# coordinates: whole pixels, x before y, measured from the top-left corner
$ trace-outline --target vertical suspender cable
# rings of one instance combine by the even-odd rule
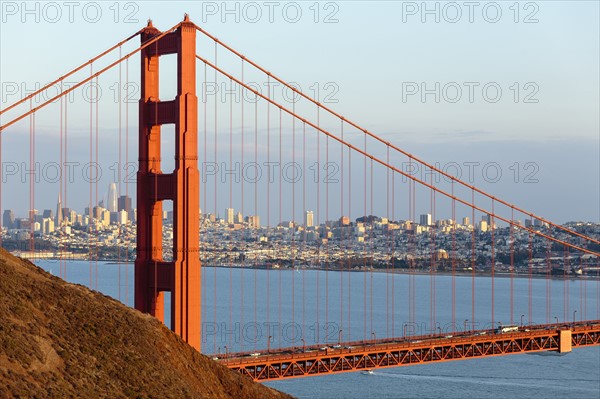
[[[215,165],[218,165],[218,99],[215,93],[214,110],[214,159]],[[213,320],[216,325],[217,322],[217,265],[215,264],[213,268]],[[214,198],[215,214],[217,211],[218,198],[217,187],[217,178],[215,178],[214,185]],[[216,67],[218,64],[218,44],[215,40],[214,55]],[[217,334],[213,334],[213,353],[217,353]],[[218,87],[218,75],[215,68],[214,81],[215,87]]]
[[[34,170],[35,162],[34,156],[35,138],[35,112],[30,114],[29,121],[30,124],[29,129],[29,179],[29,207],[28,218],[30,223],[29,228],[30,235],[29,240],[29,248],[30,256],[35,259],[34,253],[35,243],[34,245],[35,223],[34,203],[35,177],[35,168]],[[30,105],[30,111],[32,108],[32,99],[29,100]]]
[[[320,343],[320,270],[322,266],[320,253],[321,249],[321,242],[319,242],[316,249],[316,308],[315,339],[315,343]],[[316,134],[317,142],[316,178],[317,187],[316,188],[317,192],[316,199],[316,226],[313,219],[313,226],[315,234],[320,235],[320,226],[321,222],[320,207],[321,195],[320,190],[321,186],[320,175],[320,135],[317,130]],[[320,127],[320,108],[317,106],[317,126]],[[319,239],[318,236],[315,238]]]
[[[254,109],[254,161],[255,165],[258,165],[257,152],[258,154],[258,98],[256,98]],[[254,185],[254,215],[253,222],[251,226],[253,235],[258,233],[256,221],[258,216],[257,204],[258,200],[258,187],[257,183],[258,179],[255,178]],[[254,270],[253,274],[254,278],[254,308],[253,313],[255,326],[257,323],[257,263],[257,257],[255,257],[253,261]],[[254,349],[256,351],[256,339]],[[243,175],[242,178],[246,178]]]
[[[302,136],[303,140],[302,149],[302,168],[303,172],[302,179],[302,185],[303,183],[302,192],[303,215],[306,215],[306,170],[306,124],[307,123],[303,122],[303,129]],[[305,344],[305,331],[306,327],[305,320],[305,274],[306,264],[304,260],[302,271],[302,329],[301,327],[303,344]],[[304,223],[303,237],[302,246],[302,252],[304,255],[307,248],[306,244],[307,230],[306,223]],[[305,259],[308,257],[304,256],[302,257]]]
[[[122,98],[121,100],[122,84],[121,78],[122,76],[122,63],[119,63],[118,76],[117,100],[118,104],[118,162],[117,169],[118,191],[118,195],[122,195],[122,189],[121,185],[122,183],[121,177],[122,163]],[[121,240],[122,232],[121,218],[118,216],[117,249],[118,279],[118,300],[121,301],[121,251],[122,245]],[[119,58],[122,59],[122,49],[119,45]],[[120,212],[119,208],[116,210]]]
[[[411,234],[408,241],[410,242],[408,250],[410,258],[409,279],[409,321],[411,325],[411,329],[413,328],[416,321],[416,282],[415,277],[417,257],[416,248],[416,215],[415,213],[416,207],[415,203],[416,195],[415,191],[416,187],[413,181],[409,179],[409,219],[411,222]],[[409,165],[411,172],[412,170],[412,159],[409,159]]]
[[[475,226],[475,191],[471,189],[472,199],[472,204],[471,211],[472,209],[471,219],[472,226],[471,255],[471,296],[472,294],[471,301],[471,330],[475,330],[475,308],[475,279],[476,261],[475,248],[476,250],[475,241],[476,237]]]
[[[416,186],[415,182],[411,180],[412,189],[411,192],[411,206],[412,204],[411,213],[411,219],[414,223],[413,226],[414,226],[412,238],[413,242],[413,256],[412,273],[410,276],[412,289],[410,293],[411,293],[410,303],[412,316],[411,318],[411,322],[414,326],[417,320],[416,309],[416,276],[417,260],[416,237]]]
[[[233,254],[233,241],[230,236],[228,244],[230,251],[228,266],[229,268],[229,329],[233,329],[233,274],[232,265],[233,259],[231,255]],[[229,134],[230,138],[229,151],[229,168],[233,168],[233,105],[235,97],[230,97],[230,108],[229,112],[230,116],[229,121]],[[229,208],[233,210],[233,179],[229,178]],[[228,344],[231,349],[232,346],[232,337],[230,334]],[[233,82],[230,77],[230,91],[233,92]]]
[[[509,227],[510,257],[510,321],[511,325],[514,324],[514,239],[515,241],[514,234],[514,228],[512,223]],[[511,222],[515,223],[514,222],[514,208],[511,207]]]
[[[329,326],[329,270],[331,263],[330,255],[329,236],[330,232],[329,219],[329,178],[326,176],[325,185],[325,232],[326,246],[325,250],[326,254],[326,261],[325,265],[326,269],[325,274],[325,318],[324,333],[326,334],[325,338],[327,338],[327,333]],[[329,136],[326,136],[325,141],[325,164],[329,166]]]
[[[346,258],[348,262],[347,265],[348,288],[347,293],[348,296],[347,313],[348,311],[346,336],[350,338],[351,332],[351,297],[352,293],[351,286],[351,275],[352,259],[349,259],[352,244],[353,236],[351,229],[351,224],[349,224],[346,243]],[[351,155],[352,153],[351,148],[348,148],[348,216],[349,220],[352,210],[352,195],[351,191],[352,183],[352,166]]]
[[[585,300],[587,292],[586,287],[585,279],[580,279],[579,282],[580,282],[579,286],[580,296],[580,304],[579,308],[580,308],[583,314],[582,315],[582,320],[587,320],[587,305]],[[579,267],[582,274],[584,273],[583,263],[582,262],[582,258],[580,258],[580,262]]]
[[[395,230],[392,230],[392,288],[392,297],[391,310],[392,314],[391,321],[391,336],[394,337],[396,336],[395,331],[395,315],[396,311],[395,306],[395,280],[396,282],[395,266],[396,234]],[[395,213],[395,174],[396,173],[392,172],[392,196],[391,200],[392,204],[392,211],[391,218],[396,224]]]
[[[279,213],[278,217],[279,222],[283,222],[282,219],[282,181],[283,183],[282,174],[282,147],[282,110],[280,106],[279,111],[279,165],[280,169],[279,176],[279,208],[278,206]],[[278,305],[278,325],[281,326],[282,324],[282,277],[283,269],[280,264],[278,275],[278,298],[279,296]],[[278,346],[282,348],[281,341],[282,334],[278,332]]]
[[[291,297],[292,307],[291,311],[292,319],[292,324],[296,325],[295,317],[296,309],[296,304],[295,300],[296,294],[295,290],[296,286],[295,276],[296,276],[295,268],[297,267],[296,262],[296,252],[297,250],[295,240],[295,234],[297,229],[296,214],[296,177],[295,173],[292,182],[291,198],[292,206],[291,218],[292,228],[291,250],[292,258],[292,282]],[[292,121],[292,164],[296,166],[296,119],[293,115],[291,119]],[[295,115],[295,92],[292,102],[292,110]]]
[[[64,145],[63,156],[64,164],[60,166],[66,168],[68,157],[68,102],[69,104],[68,97],[65,97],[64,106],[64,113],[65,111],[64,120]],[[68,202],[67,193],[68,195],[68,179],[64,181],[64,194],[61,199],[62,203],[65,207]],[[63,279],[67,280],[67,263],[64,259]],[[64,237],[65,232],[61,229],[60,235],[62,240]],[[62,260],[62,253],[61,258]],[[62,215],[62,209],[61,212]]]
[[[413,188],[412,181],[408,179],[408,215],[407,219],[410,224],[410,228],[406,226],[409,231],[409,235],[407,245],[407,260],[409,268],[408,285],[408,298],[407,298],[409,313],[408,323],[412,324],[414,320],[412,294],[414,287],[413,285],[414,281],[413,277],[414,267],[414,254],[410,252],[412,251],[414,235],[416,232],[415,222],[412,218],[412,202],[413,196],[412,192]],[[412,172],[412,158],[409,158],[409,168]],[[407,329],[403,328],[403,336],[405,333]]]
[[[126,89],[125,96],[126,100],[125,101],[125,162],[127,173],[125,185],[126,197],[129,198],[129,129],[129,61],[128,57],[125,62],[126,62],[125,74],[126,76],[125,91]],[[128,304],[128,262],[125,265],[125,303]],[[129,223],[133,223],[132,216],[133,214],[132,209],[127,208]],[[129,251],[127,251],[127,261],[129,261]]]
[[[62,197],[61,196],[64,182],[63,180],[64,172],[63,151],[63,139],[64,131],[63,120],[64,114],[63,105],[65,100],[63,95],[60,98],[60,128],[59,126],[60,134],[60,151],[59,149],[60,157],[60,170],[59,183],[58,198]],[[62,251],[62,238],[58,245],[58,251],[60,258],[59,260],[60,264],[60,272],[59,276],[63,279],[63,269],[64,263]],[[63,90],[63,83],[61,80],[60,87],[60,92],[64,91]],[[57,222],[55,229],[59,229],[59,224]],[[60,229],[59,231],[59,235],[61,234]],[[0,135],[0,141],[1,139],[1,133]]]
[[[416,238],[418,238],[414,235],[416,232],[416,226],[412,236],[413,242],[413,256],[414,256],[412,273],[410,277],[412,285],[412,289],[410,301],[411,311],[413,316],[412,321],[413,324],[417,322],[417,289],[416,272],[417,262],[416,264],[417,257]],[[412,195],[411,202],[412,206],[411,213],[412,211],[412,216],[411,220],[417,221],[417,212],[416,214],[417,206],[417,187],[415,182],[411,180],[412,188]]]
[[[386,235],[386,240],[388,244],[388,251],[389,261],[386,262],[386,333],[385,337],[390,337],[389,332],[390,334],[389,322],[390,324],[390,297],[389,299],[390,291],[390,262],[393,266],[393,257],[392,246],[390,238],[390,231],[389,227],[392,220],[390,216],[390,169],[386,167],[386,217],[388,222],[387,226]],[[386,145],[386,163],[389,164],[389,145]],[[393,275],[392,280],[393,282]]]
[[[563,297],[564,305],[563,303],[564,315],[564,320],[568,320],[569,312],[569,285],[568,276],[567,270],[570,270],[570,259],[568,246],[564,246],[563,255],[564,258],[563,263],[563,278],[564,282],[563,291]]]
[[[364,226],[365,232],[363,236],[362,250],[363,264],[363,311],[363,340],[367,340],[367,283],[366,260],[367,255],[366,250],[364,239],[366,235],[366,227],[368,222],[367,211],[367,158],[364,154],[363,159],[363,208]],[[366,154],[367,151],[367,136],[363,134],[364,142],[364,150]]]
[[[99,89],[98,76],[96,76],[95,99],[94,97],[95,105],[95,164],[96,172],[95,181],[96,199],[96,203],[98,203],[98,183],[100,174],[99,151],[99,96],[100,98]],[[99,240],[99,230],[96,233],[95,245],[96,243],[95,272],[95,289],[98,290],[98,262]]]
[[[93,105],[90,94],[89,104],[89,150],[90,166],[92,165],[93,161]],[[90,239],[89,242],[89,288],[92,289],[92,263],[94,258],[93,251],[93,239]],[[93,212],[93,186],[92,179],[88,178],[90,184],[89,191],[90,200],[89,201],[90,204],[89,211],[91,215]],[[95,228],[96,224],[94,223],[90,229],[88,234],[91,236],[90,238],[94,237],[96,235],[92,232],[92,228],[96,229]],[[93,76],[93,64],[90,64],[90,76]],[[91,93],[92,88],[90,83],[90,93]],[[96,211],[99,212],[99,209]],[[96,217],[97,215],[93,215]]]
[[[269,166],[267,181],[267,205],[266,209],[267,217],[267,241],[269,248],[271,245],[271,195],[271,170]],[[266,325],[270,327],[270,300],[271,302],[270,293],[270,277],[272,265],[267,265],[266,274],[267,281],[266,300]],[[267,165],[271,165],[270,162],[270,148],[271,144],[270,131],[270,109],[271,105],[268,101],[266,104],[267,110],[267,129],[266,133],[267,137]],[[267,79],[268,97],[271,98],[270,79],[268,75]],[[272,331],[269,330],[269,335],[266,336],[270,343]],[[269,255],[269,261],[272,262],[272,257],[270,252]]]
[[[451,302],[452,310],[451,312],[452,316],[452,332],[454,333],[456,330],[456,263],[457,259],[456,238],[456,203],[454,197],[454,178],[451,182],[452,202],[452,258],[451,262],[452,274],[452,298]]]
[[[375,249],[373,229],[373,221],[371,221],[370,226],[370,233],[369,233],[371,252],[369,273],[370,275],[370,285],[369,289],[370,295],[370,326],[371,334],[374,334],[373,317],[373,279],[374,255]],[[373,159],[371,159],[370,164],[370,174],[371,172],[370,181],[370,214],[373,215],[373,176]]]
[[[66,167],[68,158],[68,102],[69,104],[68,97],[65,97],[64,106],[65,115],[64,116],[64,146],[63,155],[64,163],[61,167]],[[61,199],[65,205],[68,203],[67,193],[68,195],[68,180],[64,180],[64,195]],[[66,281],[67,277],[67,265],[66,260],[64,262],[63,277]],[[64,236],[64,232],[61,228],[61,232],[60,235],[62,239]]]
[[[340,143],[341,171],[341,179],[340,202],[340,251],[343,244],[344,232],[343,226],[341,226],[343,218],[344,212],[344,150],[343,145],[344,144]],[[343,280],[343,271],[344,259],[340,259],[339,265],[340,287],[340,316],[339,331],[342,331],[343,327],[343,297],[344,293]],[[344,122],[345,121],[341,120],[341,136],[343,141],[344,135]]]
[[[244,151],[245,143],[244,138],[245,128],[244,123],[245,119],[244,110],[244,106],[245,98],[243,94],[243,88],[240,88],[242,94],[241,97],[241,140],[240,144],[241,160],[241,166],[243,169],[244,161]],[[244,270],[245,268],[243,264],[240,270],[241,275],[240,282],[240,325],[244,327]],[[245,186],[243,178],[240,182],[241,184],[241,213],[244,214],[245,192]],[[245,60],[241,58],[241,82],[244,83],[244,72]],[[240,338],[240,350],[243,351],[244,345],[244,339]],[[242,236],[244,233],[244,228],[242,223]],[[243,251],[245,247],[243,245],[240,251]]]
[[[533,233],[529,232],[528,259],[528,324],[531,325],[533,317],[532,312],[532,298],[533,300],[532,284],[533,252],[533,239],[532,234]]]
[[[492,212],[490,222],[491,220],[491,320],[492,326],[494,326],[495,318],[495,279],[494,281],[495,273],[495,241],[494,243],[495,238],[494,234],[495,228],[495,212],[494,208],[495,202],[492,198]]]
[[[547,243],[546,254],[546,324],[550,323],[551,315],[551,304],[550,300],[551,288],[550,281],[551,283],[551,244],[547,239],[546,245]]]
[[[430,197],[431,217],[432,219],[429,228],[431,229],[430,234],[431,245],[430,268],[430,327],[433,332],[437,334],[435,311],[435,278],[436,258],[435,229],[436,218],[435,211],[435,190],[430,190]],[[433,172],[430,176],[430,183],[433,187],[434,183]]]

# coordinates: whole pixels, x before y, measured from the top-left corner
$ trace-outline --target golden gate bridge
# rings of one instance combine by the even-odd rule
[[[67,96],[75,90],[100,85],[101,79],[118,68],[119,86],[118,117],[100,107],[99,97],[89,103],[89,161],[98,164],[100,144],[115,138],[102,133],[101,123],[118,127],[119,187],[121,192],[122,153],[129,154],[129,107],[122,104],[122,87],[129,87],[129,59],[140,57],[139,109],[134,115],[139,121],[134,307],[160,319],[192,346],[211,354],[222,363],[259,381],[434,362],[541,351],[569,352],[574,347],[600,344],[599,296],[590,300],[587,290],[588,279],[579,279],[579,321],[570,300],[572,285],[570,269],[576,267],[589,278],[599,266],[598,240],[494,196],[413,155],[325,105],[194,24],[187,15],[183,21],[162,32],[151,24],[81,65],[2,110],[1,138],[15,130],[29,130],[29,167],[35,170],[39,118],[52,119],[60,136],[56,157],[62,166],[69,158],[70,123]],[[215,341],[208,351],[203,338],[203,315],[218,321],[217,308],[225,303],[231,325],[235,307],[241,309],[239,323],[291,319],[305,327],[312,317],[324,324],[337,323],[337,345],[322,342],[306,345],[307,338],[302,331],[302,346],[271,345],[272,336],[268,336],[266,352],[256,346],[222,354]],[[241,229],[244,241],[262,242],[246,273],[233,255],[242,244],[233,233],[219,236],[210,231],[207,216],[211,207],[215,216],[222,207],[241,209],[241,214],[266,215],[266,227],[260,232],[258,219],[225,227],[232,232]],[[90,181],[87,235],[89,239],[90,287],[97,286],[97,266],[100,226],[94,220],[99,197],[98,181]],[[527,291],[523,304],[515,301],[516,252],[526,253]],[[218,291],[216,272],[213,281],[202,277],[201,263],[229,268],[229,292]],[[172,202],[172,248],[166,248],[163,226],[163,202]],[[433,218],[448,217],[447,224],[427,223],[417,235],[417,209],[426,209]],[[406,326],[426,319],[432,333],[406,336]],[[486,298],[475,295],[481,265],[490,281]],[[176,56],[175,76],[160,74],[160,58]],[[58,190],[65,204],[74,188],[61,170]],[[205,175],[207,165],[230,176],[222,188],[215,173],[212,188]],[[532,281],[539,274],[547,279],[544,299],[533,294]],[[448,277],[450,297],[437,299],[442,268]],[[161,100],[161,83],[165,81],[177,87],[173,100]],[[385,293],[373,287],[373,272],[386,271]],[[556,265],[562,265],[563,291],[551,290]],[[458,321],[457,306],[460,301],[469,303],[469,319]],[[226,91],[226,97],[207,99],[209,83]],[[30,252],[36,252],[34,213],[30,212]],[[35,209],[36,191],[34,178],[29,181],[29,210]],[[257,269],[266,268],[266,290],[257,289]],[[486,235],[476,231],[475,221],[479,215],[487,219]],[[394,273],[407,273],[407,287],[396,287]],[[218,259],[206,255],[218,244],[228,253]],[[282,287],[281,273],[291,268],[292,286]],[[469,278],[471,290],[457,290],[457,278]],[[509,278],[508,292],[498,292],[497,278]],[[448,331],[438,327],[441,314],[450,315]],[[239,268],[242,282],[236,287],[230,271]],[[297,223],[302,216],[314,213],[316,223]],[[473,225],[459,226],[457,216],[468,215]],[[385,333],[376,338],[374,323],[385,323]],[[364,214],[363,220],[353,225],[345,215]],[[410,172],[416,167],[429,171],[424,179]],[[562,321],[556,315],[556,299],[562,299]],[[499,300],[506,301],[507,314],[498,315]],[[587,304],[596,308],[596,319],[588,319]],[[123,49],[138,37],[141,44],[124,53]],[[307,298],[307,286],[316,285],[316,297]],[[284,87],[287,98],[271,90],[274,85]],[[399,324],[400,308],[408,311],[408,319]],[[384,217],[374,222],[375,209],[383,209]],[[541,274],[533,258],[544,258]],[[291,174],[273,173],[286,164]],[[428,287],[422,288],[416,278],[428,278]],[[66,265],[61,261],[60,277],[66,277]],[[234,291],[241,291],[239,304],[234,304]],[[280,229],[285,217],[289,214],[288,229]],[[198,48],[197,35],[209,44]],[[169,150],[173,155],[172,172],[167,160]],[[265,320],[256,311],[266,305]],[[170,296],[170,309],[165,309],[165,296]],[[204,294],[211,283],[213,298]],[[312,267],[317,273],[307,277],[306,270]],[[424,290],[428,300],[417,303]],[[266,92],[255,81],[265,80]],[[243,293],[249,279],[252,292]],[[79,75],[77,84],[64,84]],[[244,172],[242,182],[232,176]],[[328,291],[334,283],[336,298]],[[385,321],[373,320],[383,313]]]

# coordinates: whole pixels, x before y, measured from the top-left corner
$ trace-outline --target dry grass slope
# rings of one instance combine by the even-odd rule
[[[287,398],[290,397],[233,372],[197,352],[155,319],[129,308],[110,298],[81,286],[70,284],[45,272],[29,262],[15,257],[0,248],[0,398],[11,397],[57,398],[72,397],[95,398],[265,398]]]

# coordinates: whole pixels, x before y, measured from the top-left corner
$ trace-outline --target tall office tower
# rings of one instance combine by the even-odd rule
[[[313,227],[314,225],[313,211],[307,210],[305,216],[305,227]]]
[[[470,225],[470,218],[468,217],[463,217],[462,222],[463,225],[466,226]]]
[[[428,226],[432,225],[432,215],[430,214],[423,214],[421,215],[420,216],[420,222],[419,224],[423,226]]]
[[[8,229],[9,229],[13,228],[15,219],[13,211],[9,209],[6,209],[3,214],[3,226]]]
[[[241,212],[239,212],[235,215],[234,219],[234,223],[237,224],[242,224],[244,220],[243,221],[243,216]]]
[[[226,208],[225,213],[225,219],[227,224],[233,224],[234,222],[234,209],[232,208]]]
[[[118,199],[118,210],[119,212],[123,210],[127,212],[128,213],[130,213],[132,209],[132,201],[131,197],[125,195],[121,195]]]
[[[246,219],[247,222],[250,227],[256,228],[260,228],[260,217],[256,215],[254,216],[248,216]]]
[[[122,225],[126,225],[128,222],[128,212],[124,210],[120,210],[117,215],[118,215],[117,219],[117,223]]]
[[[107,208],[109,212],[118,212],[118,204],[117,187],[115,182],[109,184],[108,191],[107,200],[107,204],[106,208]]]
[[[56,216],[55,225],[56,227],[60,227],[62,224],[63,218],[62,207],[61,196],[59,191],[57,206]]]
[[[479,230],[482,232],[487,232],[490,228],[486,220],[482,220],[479,225]]]
[[[43,219],[42,228],[42,233],[44,234],[48,234],[54,232],[55,229],[54,222],[51,218],[45,218]]]

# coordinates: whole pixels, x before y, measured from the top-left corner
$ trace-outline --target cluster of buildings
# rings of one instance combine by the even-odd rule
[[[385,217],[369,215],[352,220],[347,216],[317,224],[312,210],[305,211],[303,221],[283,221],[271,226],[263,226],[258,215],[244,215],[232,208],[225,208],[223,216],[201,212],[200,221],[201,259],[204,265],[272,268],[291,267],[342,269],[366,269],[389,268],[423,270],[489,271],[492,267],[497,271],[548,273],[557,269],[559,273],[581,273],[583,269],[598,273],[600,268],[584,253],[571,250],[568,255],[540,235],[530,234],[530,230],[497,226],[491,215],[484,215],[475,222],[464,216],[460,222],[450,219],[433,220],[432,214],[423,214],[414,220],[390,220]],[[108,189],[108,195],[95,206],[87,207],[82,214],[62,205],[60,197],[55,211],[47,209],[42,212],[32,210],[27,218],[15,218],[13,211],[5,210],[3,214],[2,245],[11,250],[28,251],[32,246],[50,256],[70,256],[81,259],[130,260],[135,259],[136,231],[136,213],[130,197],[117,195],[117,186],[113,182]],[[163,259],[170,260],[173,248],[173,212],[163,212]],[[591,223],[571,223],[566,227],[599,240],[600,236],[600,225]],[[585,246],[586,242],[553,228],[552,235],[561,240]],[[530,229],[545,232],[549,227],[542,221],[534,219],[518,224]]]
[[[36,209],[30,210],[27,218],[15,218],[14,210],[8,209],[3,211],[2,226],[8,233],[23,239],[28,239],[33,231],[34,236],[41,236],[51,234],[57,230],[70,235],[73,228],[92,230],[102,230],[112,224],[119,225],[125,225],[135,220],[135,210],[132,206],[132,199],[127,195],[117,196],[116,182],[109,185],[106,201],[101,199],[96,206],[84,208],[83,215],[68,207],[64,207],[59,194],[55,212],[51,209],[47,209],[41,212]]]
[[[491,215],[484,215],[475,224],[466,216],[460,224],[451,219],[433,220],[431,214],[420,215],[418,222],[409,220],[391,221],[387,218],[370,215],[351,220],[346,216],[315,225],[313,211],[305,211],[303,224],[293,221],[283,221],[269,228],[254,225],[252,216],[242,219],[241,213],[227,207],[224,220],[209,214],[203,216],[201,223],[201,234],[203,262],[210,265],[244,267],[316,267],[332,269],[361,269],[390,268],[391,262],[396,269],[411,268],[430,271],[433,266],[439,270],[457,270],[472,271],[474,266],[479,271],[490,270],[493,258],[495,270],[518,271],[518,267],[527,267],[539,261],[540,269],[546,270],[546,242],[535,237],[530,241],[530,234],[524,230],[497,227]],[[540,230],[549,228],[543,221],[535,220],[518,223],[528,228]],[[600,225],[591,225],[596,227],[595,234],[600,237]],[[525,252],[531,252],[534,262],[530,262]],[[492,249],[491,229],[494,229],[494,244]],[[509,260],[511,251],[514,256]]]
[[[225,208],[225,222],[229,228],[236,230],[242,229],[246,225],[251,228],[260,229],[260,218],[258,215],[248,216],[244,217],[241,212],[235,213],[234,208]],[[216,222],[217,217],[212,214],[207,214],[207,220],[212,223]]]

